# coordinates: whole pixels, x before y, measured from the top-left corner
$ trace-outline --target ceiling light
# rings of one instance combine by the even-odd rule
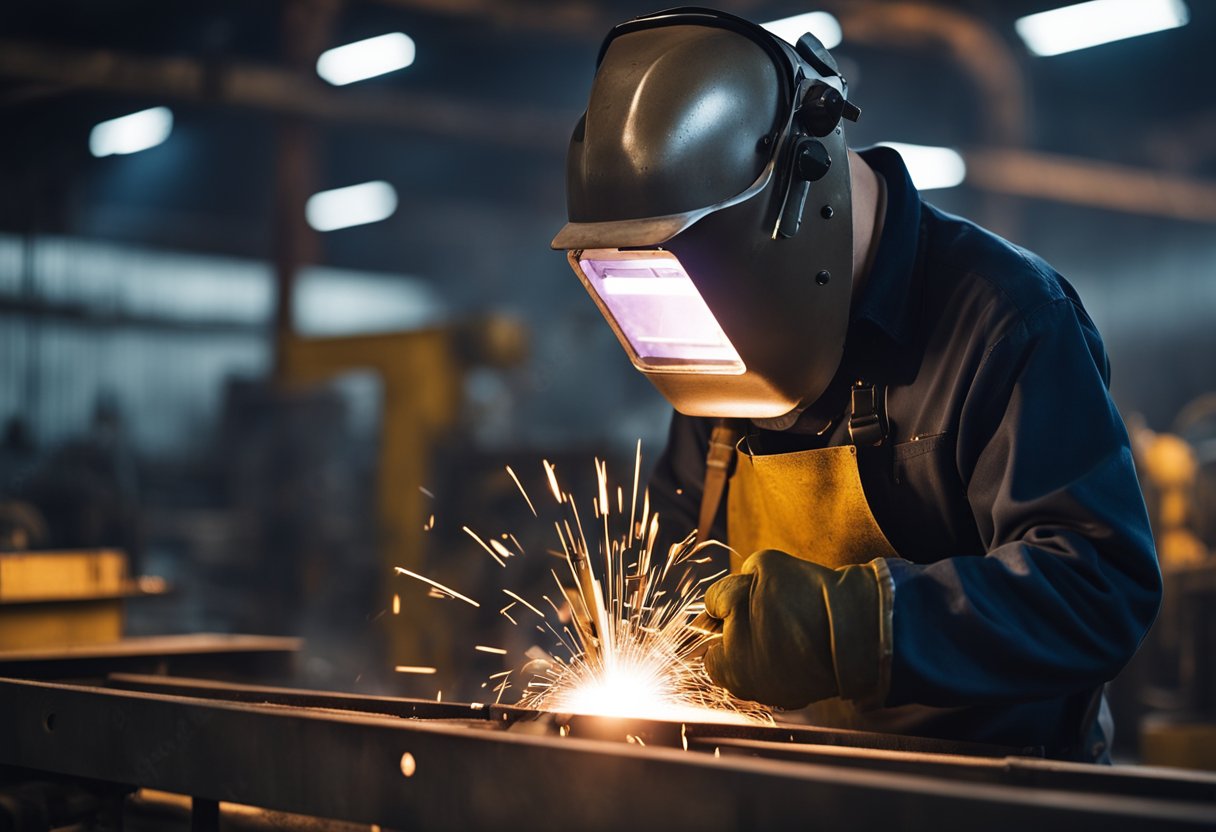
[[[956,151],[950,148],[890,142],[882,142],[881,145],[896,150],[901,156],[917,189],[924,190],[954,187],[965,181],[966,167],[963,157]]]
[[[395,212],[398,202],[396,191],[389,183],[382,181],[372,181],[355,185],[316,193],[306,202],[306,220],[312,228],[321,232],[377,222],[386,219]]]
[[[1086,2],[1022,17],[1015,22],[1015,29],[1031,52],[1040,56],[1050,56],[1186,25],[1189,20],[1189,12],[1184,0],[1092,0]]]
[[[89,135],[89,149],[93,156],[100,157],[133,153],[151,148],[164,142],[171,133],[173,122],[172,112],[165,106],[152,108],[102,122],[94,126]]]
[[[318,75],[331,84],[340,86],[378,76],[410,66],[415,61],[416,49],[414,40],[404,33],[394,32],[329,49],[319,56],[316,67]]]
[[[842,31],[838,20],[828,12],[818,11],[806,13],[762,23],[762,27],[793,46],[803,34],[810,32],[823,43],[825,48],[832,49],[842,42]]]

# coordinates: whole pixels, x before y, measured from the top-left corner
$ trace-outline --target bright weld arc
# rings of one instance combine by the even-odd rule
[[[614,538],[609,513],[606,464],[597,459],[596,519],[603,521],[602,537],[593,551],[588,545],[576,503],[560,489],[552,464],[543,461],[550,488],[558,502],[568,506],[571,519],[554,524],[575,588],[568,590],[554,572],[556,582],[570,602],[575,633],[565,627],[566,635],[582,649],[570,648],[571,661],[552,666],[525,685],[521,706],[565,712],[690,721],[772,723],[771,713],[759,705],[738,700],[710,681],[696,651],[720,635],[687,626],[703,608],[701,596],[706,579],[696,580],[689,565],[692,556],[710,544],[696,544],[692,533],[663,557],[653,558],[659,520],[650,510],[649,492],[642,492],[642,512],[638,520],[638,480],[641,460],[640,443],[635,463],[634,490],[625,533]],[[589,569],[592,556],[601,562],[604,580],[597,580]],[[503,592],[524,604],[549,624],[540,611],[510,590]],[[618,495],[618,516],[625,515]]]

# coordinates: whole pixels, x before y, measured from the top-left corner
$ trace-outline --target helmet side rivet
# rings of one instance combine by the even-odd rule
[[[821,217],[825,219],[831,219],[834,215],[834,210],[832,206],[826,204],[822,206],[820,213]]]
[[[825,270],[821,270],[815,275],[815,280],[818,285],[826,285],[830,280],[831,276],[829,271]]]

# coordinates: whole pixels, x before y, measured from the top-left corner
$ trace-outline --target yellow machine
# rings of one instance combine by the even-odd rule
[[[418,570],[423,564],[428,506],[420,488],[428,482],[433,444],[456,422],[461,404],[464,371],[476,365],[507,366],[520,362],[526,351],[526,333],[521,323],[502,317],[491,317],[461,325],[387,334],[325,338],[287,337],[282,353],[281,380],[289,384],[315,384],[350,371],[371,370],[378,374],[384,387],[377,494],[381,559],[385,578],[381,601],[388,609],[391,594],[388,577],[396,566]],[[446,666],[453,650],[440,628],[426,627],[424,610],[404,604],[398,617],[385,617],[388,662],[394,664]]]

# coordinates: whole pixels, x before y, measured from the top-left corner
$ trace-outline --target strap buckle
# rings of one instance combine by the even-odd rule
[[[858,379],[851,389],[851,402],[848,429],[850,440],[854,445],[875,447],[883,445],[889,433],[889,426],[886,410],[886,387],[874,384],[867,384],[864,380]]]

